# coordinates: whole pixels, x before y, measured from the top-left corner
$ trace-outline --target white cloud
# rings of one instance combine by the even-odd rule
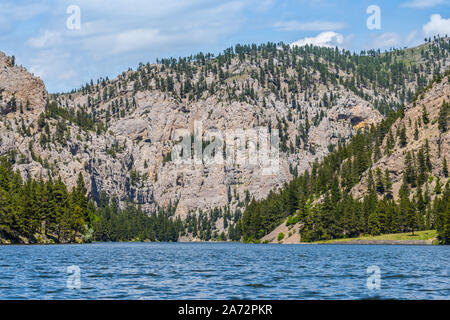
[[[49,9],[47,5],[37,3],[23,4],[19,4],[12,2],[5,2],[0,4],[0,15],[2,19],[7,19],[15,21],[16,20],[21,20],[21,21],[30,19],[36,16],[45,12]]]
[[[416,38],[417,34],[417,32],[415,31],[413,31],[409,33],[406,40],[406,43],[410,43]]]
[[[13,27],[16,22],[25,21],[31,19],[36,16],[45,12],[49,9],[47,6],[43,4],[34,3],[26,4],[18,4],[13,2],[2,1],[0,4],[0,29],[5,29]]]
[[[58,49],[51,49],[49,50],[43,50],[38,53],[31,59],[31,63],[29,71],[35,75],[43,79],[50,78],[55,81],[63,81],[71,79],[79,74],[73,69],[73,63],[75,62],[71,55]]]
[[[94,39],[93,38],[94,42],[101,41],[106,41],[106,44],[97,43],[106,46],[111,43],[111,53],[117,54],[136,50],[148,48],[150,46],[155,45],[161,43],[162,37],[159,30],[155,29],[132,29],[134,30],[129,30],[113,35],[100,39]]]
[[[254,7],[255,11],[260,12],[265,12],[271,8],[276,2],[275,0],[260,0],[262,1],[257,1],[255,6]]]
[[[405,43],[404,41],[404,46],[411,47],[419,46],[419,45],[423,43],[423,38],[421,33],[416,30],[415,30],[411,32],[410,32],[407,37]]]
[[[344,43],[344,39],[343,35],[340,34],[335,32],[329,31],[327,32],[323,32],[319,34],[315,37],[307,37],[298,41],[291,43],[291,46],[303,46],[309,44],[315,45],[316,46],[331,47],[340,46]]]
[[[59,32],[54,32],[46,30],[44,33],[39,36],[27,40],[27,44],[32,47],[37,48],[44,48],[56,45],[60,43],[61,41],[61,33]]]
[[[73,0],[62,0],[54,2],[54,7],[47,10],[46,23],[41,24],[42,29],[21,41],[17,41],[12,34],[5,39],[15,45],[19,43],[24,44],[28,53],[22,55],[15,52],[19,60],[29,67],[30,71],[41,77],[45,82],[50,92],[55,92],[78,86],[85,81],[102,76],[113,77],[129,67],[135,66],[140,62],[151,62],[160,57],[177,56],[185,56],[201,51],[222,49],[225,42],[228,46],[228,37],[240,29],[246,19],[245,10],[267,10],[274,4],[273,0],[260,1],[256,0],[243,1],[237,0],[224,1],[220,0],[138,0],[116,1],[111,5],[111,0],[77,0],[76,4],[81,8],[81,30],[70,30],[66,28],[66,8]],[[15,10],[15,17],[23,19],[41,12],[41,7],[30,7],[31,11],[23,12]],[[0,9],[5,7],[6,0],[1,0]],[[2,30],[2,14],[0,10],[0,30]]]
[[[367,46],[368,48],[377,49],[389,49],[393,48],[414,47],[419,45],[423,43],[423,37],[421,32],[417,30],[413,30],[406,35],[401,35],[397,33],[393,32],[387,32],[380,35],[376,37],[369,39]]]
[[[241,13],[245,7],[241,2],[235,1],[212,3],[204,0],[184,1],[173,0],[166,5],[164,1],[158,0],[149,1],[154,8],[145,1],[137,0],[129,0],[132,2],[123,7],[121,6],[113,11],[94,15],[101,16],[101,20],[82,20],[81,29],[74,32],[65,32],[65,37],[94,56],[98,57],[112,54],[129,53],[146,50],[154,53],[170,47],[174,49],[183,45],[189,46],[196,45],[209,45],[218,41],[221,37],[226,36],[238,30],[243,20]],[[93,3],[89,2],[84,3],[90,10],[97,11],[101,10],[97,1]],[[84,6],[80,6],[82,15],[87,10]],[[121,13],[120,17],[116,17],[117,12]]]
[[[437,5],[448,3],[448,0],[415,0],[407,2],[401,4],[400,6],[402,7],[417,8],[421,9],[426,8],[433,7]]]
[[[372,41],[371,46],[372,47],[378,49],[383,49],[401,46],[402,42],[400,35],[396,33],[392,32],[387,32],[377,37]]]
[[[345,23],[338,22],[324,21],[312,21],[308,22],[296,21],[280,21],[276,23],[275,22],[274,27],[281,31],[326,31],[342,29],[346,27]]]
[[[425,36],[433,36],[438,34],[442,36],[449,35],[450,35],[450,18],[448,19],[443,18],[438,14],[434,14],[430,17],[430,21],[423,25],[423,32]]]

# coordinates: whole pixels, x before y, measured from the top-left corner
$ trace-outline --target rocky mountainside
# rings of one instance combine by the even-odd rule
[[[98,201],[103,194],[118,201],[121,206],[130,201],[139,205],[147,212],[173,204],[177,205],[176,215],[187,219],[195,212],[209,212],[208,228],[221,231],[236,222],[250,197],[265,198],[271,190],[281,187],[299,173],[311,168],[313,162],[324,158],[339,143],[346,141],[359,129],[378,123],[386,114],[413,99],[415,91],[425,87],[434,76],[449,66],[449,39],[441,38],[416,48],[383,53],[371,51],[357,55],[343,50],[313,47],[292,47],[281,44],[236,46],[217,56],[206,54],[177,59],[164,59],[155,64],[141,64],[136,71],[130,70],[113,79],[99,79],[69,93],[48,95],[42,82],[28,73],[24,68],[15,66],[12,58],[0,54],[0,143],[0,156],[7,155],[15,161],[14,167],[25,177],[61,177],[70,186],[74,186],[79,172],[83,175],[90,197]],[[279,131],[280,148],[279,171],[266,176],[259,165],[180,165],[171,161],[171,152],[177,141],[175,136],[178,129],[187,129],[193,133],[195,121],[201,121],[203,130],[224,131],[260,127]]]
[[[415,99],[391,119],[355,136],[347,146],[331,154],[322,164],[314,166],[312,172],[294,180],[279,193],[257,204],[252,203],[244,213],[244,222],[254,223],[264,221],[268,215],[268,221],[278,221],[279,224],[271,224],[260,241],[276,243],[296,243],[300,241],[332,239],[358,235],[403,232],[409,230],[438,228],[443,238],[448,239],[450,196],[450,181],[447,161],[450,157],[450,68],[442,77],[438,77],[426,88],[417,94]],[[270,209],[273,203],[286,212],[275,219]],[[260,217],[252,217],[255,211]],[[323,227],[320,233],[314,230]]]
[[[28,117],[33,118],[43,112],[47,101],[47,92],[43,81],[30,74],[25,68],[21,67],[15,66],[15,58],[6,56],[3,52],[0,52],[0,113],[4,116],[13,116],[18,110],[23,116],[24,120],[28,120]]]
[[[399,192],[403,182],[404,172],[411,171],[412,187],[424,183],[422,187],[428,191],[433,199],[435,195],[436,184],[444,184],[447,178],[444,173],[444,163],[450,159],[450,132],[443,129],[443,123],[447,127],[448,117],[442,115],[447,114],[446,105],[450,100],[450,85],[448,77],[444,77],[442,81],[436,83],[422,94],[417,101],[408,105],[405,109],[404,116],[396,121],[392,126],[389,134],[385,138],[380,146],[380,150],[385,150],[385,154],[376,157],[371,169],[372,175],[378,171],[384,173],[388,171],[392,181],[392,192],[395,199],[399,199]],[[350,192],[359,199],[367,193],[370,172],[366,171],[363,175],[360,183],[356,184]],[[421,181],[421,170],[429,173],[427,181]],[[393,147],[388,144],[393,143]],[[402,143],[402,135],[404,140]]]

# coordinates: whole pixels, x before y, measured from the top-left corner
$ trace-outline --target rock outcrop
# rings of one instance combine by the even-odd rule
[[[32,118],[44,111],[47,99],[47,92],[44,84],[42,80],[33,76],[23,67],[16,66],[15,63],[14,58],[6,56],[3,52],[0,52],[0,92],[1,96],[0,103],[0,113],[6,114],[16,110],[28,111],[26,112],[21,112]]]

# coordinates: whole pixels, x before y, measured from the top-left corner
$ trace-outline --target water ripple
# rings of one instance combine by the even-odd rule
[[[98,243],[83,245],[11,246],[0,246],[0,299],[219,299],[443,299],[450,299],[449,277],[450,247],[438,246],[425,246],[293,245],[286,246],[221,243],[119,243],[111,244]],[[373,265],[380,267],[381,290],[370,290],[367,286],[368,277],[367,268]],[[67,267],[73,265],[80,267],[80,289],[66,287],[74,275],[67,273]]]

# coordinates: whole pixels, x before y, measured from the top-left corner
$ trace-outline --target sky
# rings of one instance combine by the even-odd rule
[[[240,44],[282,42],[298,45],[311,44],[344,48],[356,52],[363,50],[411,47],[424,43],[424,37],[432,37],[437,34],[450,36],[450,0],[260,0],[37,0],[0,0],[0,51],[16,56],[16,63],[25,67],[35,75],[43,79],[49,92],[67,92],[87,82],[103,77],[112,78],[131,68],[136,69],[139,63],[154,63],[157,58],[182,57],[201,52],[218,54],[228,47]]]

